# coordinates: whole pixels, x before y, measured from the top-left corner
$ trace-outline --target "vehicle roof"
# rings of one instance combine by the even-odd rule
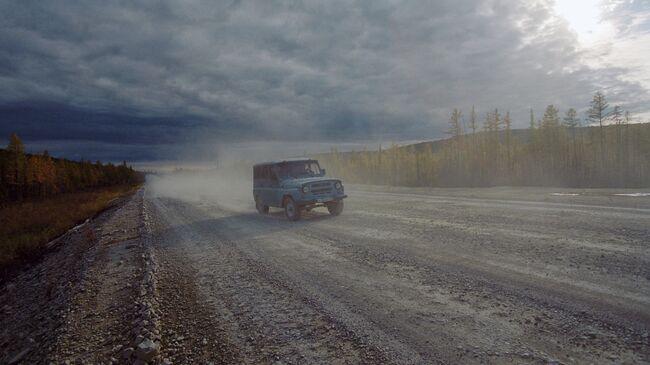
[[[314,161],[318,161],[316,159],[303,157],[301,158],[290,158],[282,160],[259,163],[254,165],[254,167],[269,165],[275,165],[290,162]]]

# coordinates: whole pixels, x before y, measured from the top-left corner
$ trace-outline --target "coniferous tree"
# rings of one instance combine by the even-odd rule
[[[451,116],[449,122],[449,128],[447,133],[451,135],[452,140],[450,162],[451,172],[454,176],[459,173],[460,168],[461,150],[462,143],[461,139],[462,133],[462,125],[461,121],[462,115],[459,109],[454,108]]]
[[[511,157],[512,141],[512,136],[511,127],[512,123],[509,111],[507,111],[504,117],[503,121],[505,128],[506,149],[507,161],[507,166],[508,170],[512,170],[512,161]]]
[[[477,126],[476,121],[476,117],[475,108],[473,104],[470,115],[470,127],[472,130],[472,134],[475,135],[476,133]]]
[[[508,132],[514,124],[509,113],[501,116],[497,108],[486,114],[481,133],[472,131],[476,138],[466,139],[472,143],[461,144],[463,136],[461,111],[457,109],[452,112],[449,122],[450,139],[422,146],[392,147],[387,151],[365,151],[337,156],[345,162],[333,164],[339,168],[332,171],[350,181],[425,186],[488,186],[505,183],[535,185],[555,185],[583,187],[610,186],[624,187],[647,186],[650,176],[650,124],[631,124],[632,117],[626,112],[622,113],[621,121],[612,123],[603,122],[601,135],[601,125],[590,120],[593,126],[583,127],[575,109],[571,108],[561,118],[556,107],[549,104],[536,124],[533,109],[530,110],[530,125],[527,138],[518,131]],[[605,136],[608,143],[601,149],[598,139],[599,135]],[[373,168],[380,159],[386,159],[386,168]],[[335,161],[334,155],[322,156],[322,163],[329,166],[328,158]],[[595,137],[591,142],[585,141],[583,135]],[[620,133],[622,138],[612,138]],[[370,171],[366,176],[363,171]]]
[[[576,132],[580,122],[579,121],[576,110],[574,108],[570,108],[566,113],[565,117],[563,119],[563,123],[566,128],[570,131],[572,143],[571,142],[572,148],[572,152],[571,167],[574,168],[576,167],[577,159],[577,143]]]
[[[124,163],[120,166],[93,164],[84,161],[78,162],[69,161],[64,159],[52,159],[47,151],[40,154],[26,154],[24,144],[17,135],[13,134],[6,149],[0,149],[0,205],[31,198],[45,198],[55,194],[135,182],[140,180],[139,175],[130,167]]]
[[[609,105],[604,94],[599,91],[594,94],[594,95],[590,104],[590,108],[588,111],[588,117],[589,121],[593,124],[598,124],[600,130],[602,131],[603,125],[611,113],[608,112]]]
[[[599,131],[599,142],[600,148],[601,164],[604,165],[605,153],[604,149],[605,143],[605,137],[603,128],[604,124],[609,116],[609,106],[605,97],[604,94],[599,91],[594,94],[591,102],[590,107],[588,111],[588,119],[592,125],[598,123]]]
[[[619,125],[623,123],[623,112],[620,106],[619,105],[615,105],[611,113],[611,119],[615,125]]]
[[[571,109],[568,109],[563,120],[565,126],[569,129],[576,129],[579,125],[579,120],[577,117],[577,113],[575,109],[573,108],[569,108]]]
[[[8,185],[10,195],[17,199],[23,198],[22,197],[27,176],[26,173],[26,158],[24,152],[24,146],[22,141],[15,133],[10,136],[10,140],[7,147],[8,157],[7,172],[6,181]]]

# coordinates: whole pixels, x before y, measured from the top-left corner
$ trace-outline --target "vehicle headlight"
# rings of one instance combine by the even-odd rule
[[[305,194],[309,192],[309,187],[308,185],[304,185],[302,188],[302,192],[305,193]]]
[[[340,182],[336,182],[335,184],[335,188],[338,190],[341,190],[342,188],[342,184]]]

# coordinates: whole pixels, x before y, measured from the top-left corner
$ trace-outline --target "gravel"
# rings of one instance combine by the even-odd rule
[[[253,212],[248,193],[213,194],[196,200],[158,194],[147,197],[145,205],[152,218],[159,277],[163,329],[173,328],[173,333],[162,331],[163,356],[174,362],[259,363],[419,363],[645,363],[650,361],[650,344],[643,336],[650,327],[650,265],[649,238],[650,198],[634,203],[604,191],[587,191],[577,196],[553,196],[543,189],[420,189],[368,187],[348,187],[349,196],[343,216],[333,217],[316,209],[299,222],[288,222],[278,209],[263,217]],[[178,308],[198,308],[196,313],[179,313]],[[203,349],[202,338],[208,338],[209,351]]]
[[[264,216],[254,213],[249,194],[210,195],[198,201],[147,193],[150,185],[58,240],[42,259],[0,283],[0,363],[224,364],[237,363],[335,364],[382,363],[497,363],[501,364],[650,363],[650,252],[650,197],[619,197],[606,190],[581,191],[579,195],[557,196],[547,189],[415,189],[358,186],[347,187],[346,211],[338,218],[314,209],[299,222],[288,222],[278,210]]]
[[[122,200],[114,207],[82,225],[76,227],[59,239],[39,261],[8,278],[0,286],[0,301],[4,303],[0,316],[3,327],[0,333],[0,363],[116,363],[133,362],[139,358],[154,363],[158,361],[160,341],[155,302],[155,263],[149,239],[143,207],[144,190]],[[136,354],[134,347],[144,342],[146,346]],[[18,312],[12,308],[22,308]]]

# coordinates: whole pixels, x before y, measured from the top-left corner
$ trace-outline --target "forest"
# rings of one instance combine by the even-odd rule
[[[393,145],[389,148],[372,151],[338,152],[335,148],[329,153],[316,156],[333,174],[350,182],[388,185],[458,187],[485,187],[499,185],[574,187],[650,187],[650,123],[638,123],[618,106],[610,107],[603,93],[597,92],[593,97],[583,121],[574,108],[568,109],[563,114],[553,105],[548,105],[540,119],[535,119],[535,112],[531,109],[528,129],[513,130],[510,112],[501,113],[497,108],[488,112],[480,119],[473,106],[465,118],[462,110],[454,109],[449,119],[448,139],[405,146]]]
[[[142,180],[142,176],[124,163],[118,166],[111,163],[103,164],[99,161],[94,163],[86,161],[72,161],[65,159],[50,157],[47,151],[37,154],[27,154],[23,143],[17,135],[13,134],[6,149],[0,149],[0,206],[27,200],[46,198],[65,193],[91,190],[97,188],[136,183]]]

